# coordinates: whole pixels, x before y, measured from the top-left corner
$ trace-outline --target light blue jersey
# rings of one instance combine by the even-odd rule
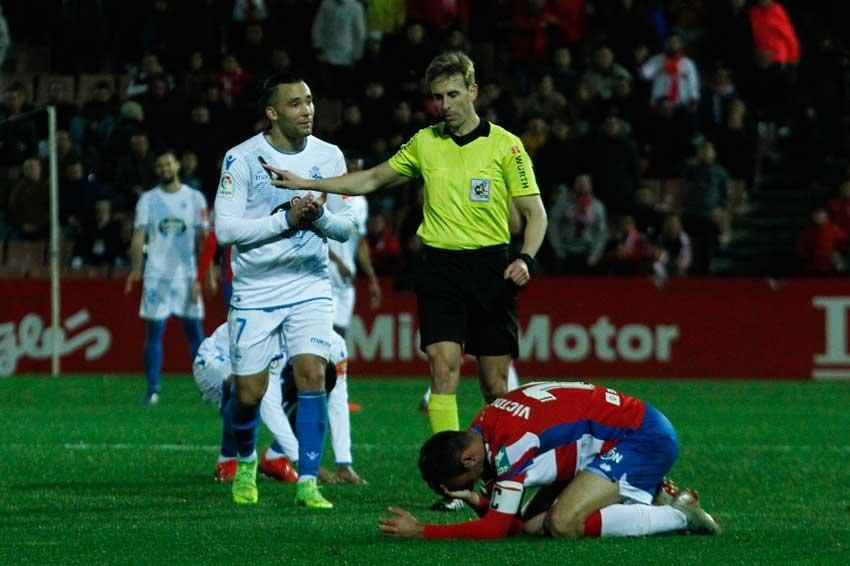
[[[144,278],[183,279],[194,279],[196,275],[196,248],[199,231],[207,229],[208,223],[206,201],[202,193],[182,184],[176,192],[168,192],[158,186],[142,194],[136,206],[135,228],[145,230],[147,234],[147,256],[144,272]]]

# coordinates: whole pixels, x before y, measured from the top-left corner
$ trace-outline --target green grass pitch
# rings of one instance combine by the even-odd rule
[[[389,505],[402,505],[424,521],[445,522],[471,518],[471,513],[440,514],[426,510],[434,498],[421,481],[415,464],[418,445],[428,436],[427,420],[416,408],[425,380],[351,378],[350,395],[365,408],[352,417],[356,469],[370,482],[367,486],[329,486],[323,491],[337,507],[328,513],[294,508],[294,486],[261,480],[259,505],[240,509],[231,504],[229,488],[211,481],[220,429],[215,408],[202,405],[191,379],[166,378],[162,405],[147,409],[137,404],[143,386],[141,378],[15,378],[0,380],[0,564],[452,564],[850,564],[850,384],[681,381],[604,381],[608,385],[649,401],[669,416],[680,434],[682,454],[671,475],[677,483],[700,489],[704,506],[720,520],[726,531],[720,536],[667,536],[643,539],[560,541],[519,537],[495,542],[389,540],[375,526]],[[459,397],[462,423],[470,421],[481,402],[475,381],[464,380]]]

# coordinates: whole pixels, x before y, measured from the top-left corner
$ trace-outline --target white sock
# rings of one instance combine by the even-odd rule
[[[615,537],[644,536],[681,530],[687,526],[687,519],[683,513],[668,505],[662,506],[656,506],[641,504],[614,504],[600,510],[601,516],[601,537]]]
[[[518,388],[520,386],[519,377],[517,372],[513,361],[512,360],[509,366],[507,388],[508,386],[508,392]]]
[[[328,397],[328,408],[329,426],[331,434],[331,442],[336,462],[352,463],[350,413],[348,403],[348,396],[347,379],[343,377],[338,379],[336,385]]]
[[[297,482],[297,483],[301,483],[305,482],[309,480],[316,480],[316,476],[308,475],[299,475]]]
[[[431,389],[429,386],[428,388],[423,396],[422,400],[425,406],[429,404],[431,393]]]
[[[219,454],[217,462],[219,463],[234,460],[237,458],[233,457],[229,457]]]
[[[254,450],[251,455],[247,456],[248,457],[238,456],[238,461],[243,462],[252,462],[256,460],[257,458],[256,450]]]

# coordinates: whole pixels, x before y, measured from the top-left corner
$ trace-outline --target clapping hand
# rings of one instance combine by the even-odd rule
[[[327,194],[323,193],[318,199],[310,192],[305,198],[298,197],[292,198],[290,208],[287,212],[287,221],[290,227],[300,230],[304,230],[309,229],[311,224],[323,214],[324,210],[324,204],[327,199]]]

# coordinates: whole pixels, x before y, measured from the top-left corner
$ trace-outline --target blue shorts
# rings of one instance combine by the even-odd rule
[[[650,504],[661,482],[678,458],[679,444],[676,432],[669,420],[659,411],[647,404],[643,421],[636,431],[620,440],[618,444],[603,454],[596,457],[585,469],[618,483],[620,492],[623,497],[639,503]]]

